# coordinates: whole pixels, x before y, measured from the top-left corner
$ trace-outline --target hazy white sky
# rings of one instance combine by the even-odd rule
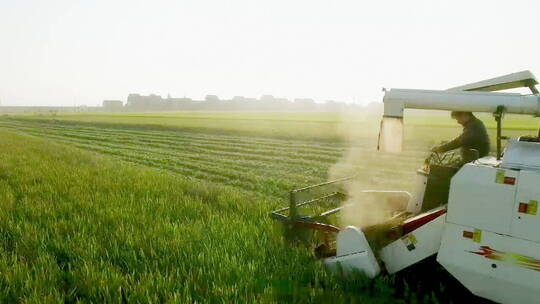
[[[229,1],[193,0],[189,1],[39,0],[0,0],[0,102],[4,105],[97,105],[104,99],[126,99],[128,93],[133,92],[200,98],[207,94],[216,94],[223,98],[239,95],[257,97],[264,93],[279,97],[310,97],[320,101],[329,99],[360,102],[366,102],[381,99],[381,87],[441,89],[529,68],[540,75],[540,45],[538,34],[540,27],[540,1],[456,1],[417,0],[399,1],[233,0]]]

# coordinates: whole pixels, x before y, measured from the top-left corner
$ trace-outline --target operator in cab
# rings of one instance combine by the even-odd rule
[[[463,126],[463,132],[461,135],[449,142],[432,148],[432,152],[442,153],[459,148],[461,149],[461,163],[462,165],[488,155],[490,150],[490,141],[485,126],[482,121],[478,119],[470,112],[453,111],[450,116]]]

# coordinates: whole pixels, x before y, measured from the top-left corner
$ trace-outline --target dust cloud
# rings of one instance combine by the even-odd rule
[[[397,209],[405,208],[407,198],[402,195],[375,192],[366,190],[388,190],[389,184],[384,173],[380,172],[385,170],[388,176],[389,165],[394,162],[397,155],[389,152],[401,152],[403,123],[401,119],[395,118],[385,118],[381,123],[381,134],[377,143],[379,128],[366,125],[374,120],[356,124],[344,123],[339,130],[345,138],[349,138],[349,148],[343,157],[330,168],[328,175],[330,180],[356,175],[354,179],[347,181],[343,186],[348,198],[343,204],[344,208],[341,213],[341,227],[352,225],[363,228],[384,222],[390,218]]]
[[[359,187],[359,184],[351,183],[347,189],[348,199],[344,204],[340,220],[341,220],[340,225],[344,227],[352,225],[357,227],[364,228],[385,222],[393,216],[397,210],[402,210],[406,205],[406,198],[403,196],[395,196],[385,193],[365,191]]]

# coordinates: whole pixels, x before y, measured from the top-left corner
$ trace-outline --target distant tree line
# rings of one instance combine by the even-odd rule
[[[125,104],[119,100],[107,100],[103,101],[103,110],[110,111],[215,111],[341,111],[353,108],[361,108],[360,106],[343,102],[333,101],[327,101],[323,103],[316,103],[313,99],[307,98],[298,98],[291,100],[284,98],[277,98],[271,95],[263,95],[259,99],[240,96],[236,96],[231,99],[224,100],[215,95],[207,95],[204,100],[193,100],[189,98],[174,98],[170,96],[166,98],[153,94],[146,96],[138,94],[129,94]]]

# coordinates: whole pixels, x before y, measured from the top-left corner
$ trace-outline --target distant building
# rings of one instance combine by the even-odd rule
[[[165,101],[167,105],[167,109],[170,110],[180,110],[184,108],[185,108],[186,105],[190,103],[193,103],[193,100],[190,98],[185,97],[181,98],[173,98],[169,96],[168,97]]]
[[[283,104],[290,103],[290,102],[291,101],[286,98],[275,98],[274,101],[275,103],[279,103]]]
[[[311,105],[315,104],[315,101],[313,99],[309,98],[295,98],[294,101],[295,103],[300,104],[307,105]]]
[[[138,94],[129,94],[127,100],[126,107],[133,110],[161,110],[166,107],[165,102],[162,97],[158,95],[152,94],[145,96]]]
[[[230,100],[237,102],[242,102],[246,101],[246,98],[243,96],[235,96]]]
[[[275,100],[274,96],[270,95],[269,95],[265,94],[267,95],[262,95],[259,100],[262,102],[271,102],[275,101]]]
[[[128,95],[125,105],[119,100],[104,100],[102,105],[101,110],[106,111],[199,111],[285,111],[340,111],[347,108],[353,107],[342,102],[330,101],[323,103],[315,103],[314,99],[306,98],[298,98],[293,101],[286,98],[266,94],[257,99],[243,96],[235,96],[227,100],[222,100],[216,95],[206,95],[204,100],[194,100],[185,97],[179,98],[172,97],[169,93],[165,99],[157,94],[144,95],[133,93]],[[84,110],[81,107],[79,111]]]
[[[220,101],[219,97],[216,95],[206,95],[205,97],[205,101],[209,102],[213,102]]]
[[[103,109],[106,110],[115,111],[122,110],[123,106],[123,102],[119,100],[104,100],[102,104]]]
[[[147,96],[132,93],[128,95],[126,109],[130,111],[163,111],[174,110],[191,109],[195,101],[190,98],[185,97],[177,98],[172,97],[169,95],[165,99],[160,96],[155,94],[151,94]]]
[[[184,97],[180,98],[168,98],[167,101],[170,102],[176,103],[177,102],[181,103],[185,102],[189,102],[194,101],[190,98]]]

